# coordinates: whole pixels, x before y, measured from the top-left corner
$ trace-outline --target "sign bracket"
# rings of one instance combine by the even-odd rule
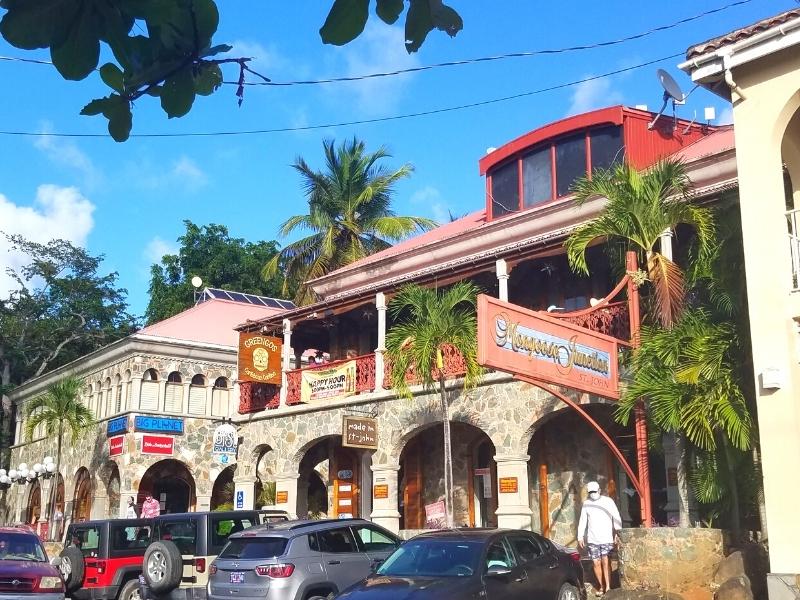
[[[377,407],[374,407],[370,409],[348,408],[346,410],[346,415],[350,417],[350,413],[355,413],[351,416],[365,416],[375,419],[378,415],[378,411]]]

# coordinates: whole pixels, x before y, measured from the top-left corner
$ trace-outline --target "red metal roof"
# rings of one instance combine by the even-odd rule
[[[683,148],[673,155],[687,163],[698,160],[705,157],[719,154],[728,150],[735,149],[735,138],[733,125],[723,127],[719,128],[708,135]]]
[[[783,24],[793,19],[800,17],[800,9],[792,9],[767,18],[747,26],[743,27],[721,36],[713,38],[702,43],[694,45],[687,49],[686,58],[690,59],[719,49],[726,45],[734,43],[753,36],[758,33]]]

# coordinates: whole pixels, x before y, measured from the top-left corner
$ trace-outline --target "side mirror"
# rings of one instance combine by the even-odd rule
[[[512,572],[512,570],[506,567],[502,566],[492,566],[487,569],[486,576],[492,578],[503,578],[509,576]]]
[[[61,558],[59,557],[52,557],[49,562],[52,566],[56,567],[60,567],[62,562]]]

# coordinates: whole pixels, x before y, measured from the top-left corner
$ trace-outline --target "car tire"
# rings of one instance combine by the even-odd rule
[[[117,600],[142,600],[140,583],[139,583],[138,578],[126,582],[122,587],[117,597]]]
[[[180,585],[183,572],[183,562],[181,553],[177,546],[171,541],[164,540],[154,542],[149,545],[144,555],[143,563],[143,573],[146,581],[151,591],[157,594],[164,594],[172,591]]]
[[[59,568],[65,583],[66,593],[69,594],[79,589],[82,585],[84,577],[85,569],[84,557],[81,551],[75,546],[67,546],[60,553],[61,564]]]
[[[564,583],[561,587],[557,596],[557,600],[580,600],[581,597],[578,588],[573,585],[569,583]]]

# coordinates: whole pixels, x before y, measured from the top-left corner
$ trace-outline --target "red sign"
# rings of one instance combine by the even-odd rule
[[[166,436],[144,435],[142,438],[141,454],[167,455],[172,455],[174,447],[174,438]]]
[[[109,438],[109,456],[116,456],[124,454],[124,449],[125,435]]]
[[[550,316],[545,313],[533,311],[481,294],[478,298],[478,360],[481,365],[513,374],[520,374],[545,382],[572,388],[613,399],[619,399],[618,358],[618,343],[616,339]]]

